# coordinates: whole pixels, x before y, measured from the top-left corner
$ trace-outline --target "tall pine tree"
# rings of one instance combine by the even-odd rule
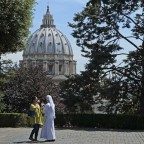
[[[100,84],[102,88],[96,87],[100,91],[96,93],[103,98],[109,99],[111,104],[114,103],[111,107],[115,106],[115,109],[119,109],[121,107],[121,109],[126,110],[136,102],[141,114],[144,114],[144,46],[140,45],[143,41],[142,37],[144,33],[143,28],[143,19],[144,13],[142,13],[143,4],[143,0],[138,0],[134,1],[128,0],[109,0],[111,1],[103,0],[90,0],[82,12],[76,14],[74,18],[74,23],[68,24],[74,29],[72,34],[77,40],[77,45],[82,48],[83,56],[89,58],[89,62],[86,66],[86,73],[88,73],[90,77],[96,80],[95,82]],[[122,66],[116,61],[118,56],[123,55],[121,52],[122,48],[126,51],[128,46],[133,52],[138,54],[138,57],[134,57],[133,60],[139,68],[136,73],[136,67],[133,67],[132,62],[130,66],[130,61],[124,64],[124,61]],[[106,84],[110,84],[106,87],[104,80],[108,78],[111,74],[112,76]],[[124,55],[128,55],[127,59],[132,56],[131,52]],[[129,88],[133,89],[133,92],[130,93],[128,92]],[[120,44],[124,41],[129,45],[124,45]],[[135,81],[134,86],[140,86],[133,88],[132,84],[133,81]],[[137,97],[134,93],[137,89],[138,89]],[[141,42],[140,44],[136,44],[135,41]],[[105,91],[108,91],[107,95],[104,95]],[[139,100],[134,100],[136,96]],[[134,99],[133,103],[130,101]],[[137,76],[138,72],[140,74]]]

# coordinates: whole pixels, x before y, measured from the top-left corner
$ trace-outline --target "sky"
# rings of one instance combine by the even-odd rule
[[[33,23],[31,27],[30,28],[30,32],[32,33],[38,29],[39,29],[41,24],[42,24],[43,15],[45,14],[47,9],[47,5],[49,4],[50,10],[50,12],[53,16],[54,20],[54,24],[55,24],[57,29],[58,29],[67,37],[70,42],[73,49],[74,56],[73,59],[77,61],[77,73],[79,73],[84,70],[84,65],[86,64],[87,60],[87,59],[81,56],[81,48],[76,46],[76,39],[72,37],[71,32],[72,34],[72,28],[68,26],[68,22],[73,22],[73,20],[74,14],[82,11],[88,1],[89,0],[36,0],[37,2],[36,6],[34,8]],[[19,63],[19,60],[23,60],[22,55],[23,52],[19,52],[12,54],[8,54],[2,58],[6,59],[10,59],[15,63]]]
[[[31,33],[32,33],[38,29],[40,28],[40,26],[42,23],[43,16],[46,12],[48,3],[49,3],[50,11],[50,12],[53,16],[54,20],[54,24],[55,24],[57,29],[58,29],[67,37],[70,42],[72,46],[74,55],[73,59],[77,61],[77,71],[76,71],[79,75],[80,71],[83,71],[85,66],[85,65],[88,61],[87,59],[81,56],[81,48],[77,46],[76,45],[76,39],[72,37],[71,33],[73,32],[72,28],[68,26],[68,22],[69,22],[73,23],[73,19],[74,15],[75,14],[82,11],[88,1],[89,0],[36,0],[37,2],[36,6],[34,8],[33,24],[32,25],[30,28]],[[18,62],[23,59],[22,57],[22,53],[24,52],[19,52],[15,54],[8,54],[3,58],[13,60],[13,62]],[[128,44],[129,43],[121,39],[120,44],[120,45],[125,47],[124,51],[122,52],[127,52],[133,50],[132,46]],[[123,29],[121,29],[121,33],[122,33],[126,36],[131,35],[127,30]],[[125,56],[119,56],[117,59],[118,63],[120,63]],[[135,43],[136,45],[140,45],[141,43],[142,42],[137,40]],[[141,14],[141,10],[137,12]]]

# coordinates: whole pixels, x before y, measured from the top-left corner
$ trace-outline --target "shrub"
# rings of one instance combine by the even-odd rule
[[[96,128],[94,127],[101,128],[122,129],[141,130],[143,130],[144,128],[144,116],[136,115],[115,115],[97,114],[57,114],[56,117],[55,122],[55,126],[58,127],[81,127]],[[14,113],[0,113],[0,127],[21,127],[30,126],[28,117],[26,114]]]
[[[65,127],[89,127],[93,128],[97,127],[98,128],[105,128],[120,129],[124,129],[139,130],[143,130],[144,128],[144,116],[134,115],[115,115],[97,114],[58,114],[55,122],[56,126]]]
[[[29,124],[28,119],[28,118],[26,114],[16,113],[0,113],[0,127],[19,127],[23,126],[21,127],[28,126],[28,122]]]

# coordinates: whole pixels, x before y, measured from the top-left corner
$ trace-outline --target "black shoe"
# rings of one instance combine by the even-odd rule
[[[33,141],[34,139],[31,137],[29,137],[29,140]]]
[[[45,140],[45,142],[54,142],[56,140],[54,139],[52,140]]]
[[[33,139],[33,141],[39,141],[37,139]]]

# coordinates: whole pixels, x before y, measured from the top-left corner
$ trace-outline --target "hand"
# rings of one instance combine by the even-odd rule
[[[42,109],[45,105],[43,104],[41,105]]]

